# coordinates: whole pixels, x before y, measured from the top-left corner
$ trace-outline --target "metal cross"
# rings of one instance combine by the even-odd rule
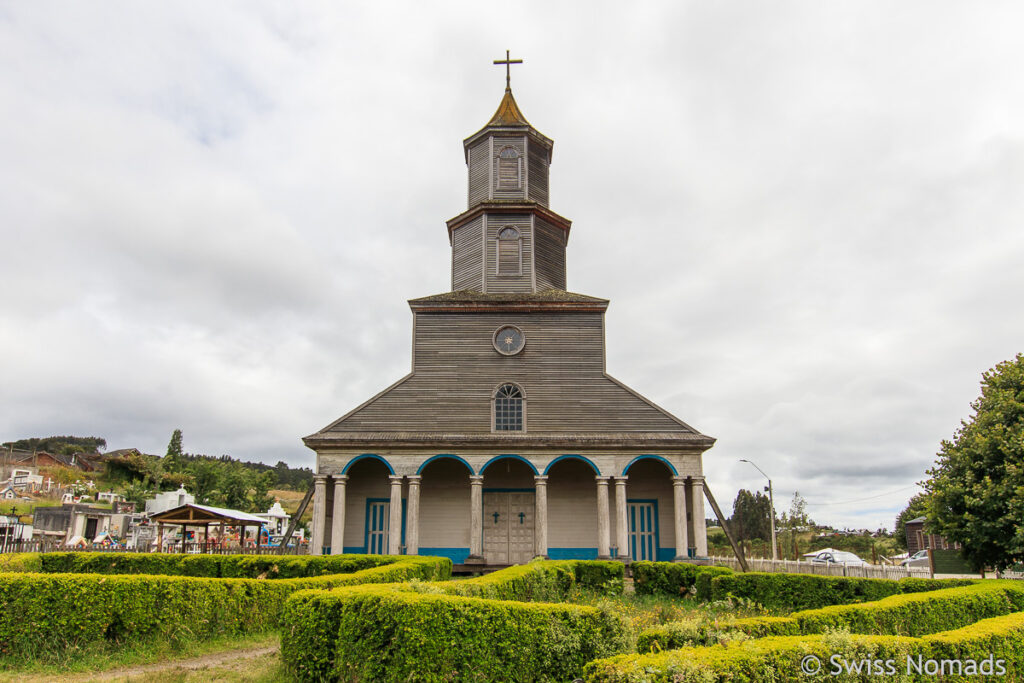
[[[518,516],[519,516],[519,520],[521,525],[524,523],[525,513],[521,512],[520,512]]]
[[[494,60],[494,65],[500,65],[502,64],[506,66],[506,89],[510,89],[510,64],[522,64],[524,60],[520,59],[514,60],[510,59],[510,51],[506,49],[506,60]]]
[[[498,518],[499,520],[500,515],[498,512],[494,512],[493,515],[495,523],[496,525],[498,522]]]

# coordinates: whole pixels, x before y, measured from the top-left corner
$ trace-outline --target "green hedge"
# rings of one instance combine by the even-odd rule
[[[635,590],[638,595],[648,595],[661,594],[675,596],[684,596],[696,589],[699,598],[708,600],[710,591],[710,578],[721,575],[733,574],[732,570],[722,567],[715,567],[684,563],[639,561],[631,564]]]
[[[628,648],[627,627],[621,617],[591,607],[523,602],[527,600],[562,600],[576,584],[621,591],[622,565],[617,563],[572,561],[537,561],[468,580],[439,583],[418,583],[300,592],[287,602],[282,618],[282,656],[290,671],[302,681],[341,680],[569,680],[579,673],[588,660]]]
[[[270,581],[256,579],[145,575],[114,575],[10,572],[0,573],[0,657],[61,652],[93,642],[119,642],[157,637],[172,638],[179,636],[204,637],[221,634],[257,633],[277,626],[285,600],[294,592],[305,589],[423,579],[445,579],[450,576],[451,562],[444,558],[416,557],[390,557],[390,563],[351,573]]]
[[[752,601],[769,610],[801,610],[878,600],[900,592],[899,581],[883,579],[855,578],[801,574],[752,572],[740,574],[732,574],[715,578],[710,589],[712,599],[718,600],[736,597]]]
[[[736,628],[754,636],[821,633],[827,630],[844,629],[855,633],[916,636],[960,628],[977,620],[1024,610],[1024,584],[1010,581],[989,581],[968,586],[934,591],[893,595],[874,602],[851,605],[837,605],[797,612],[785,617],[773,618],[757,617],[735,621]]]
[[[832,634],[800,636],[779,636],[706,647],[690,647],[648,655],[622,655],[592,662],[585,667],[585,680],[592,683],[676,682],[697,681],[704,683],[753,683],[757,681],[815,680],[801,671],[801,665],[809,655],[816,656],[822,667],[817,678],[838,681],[875,681],[887,679],[877,670],[892,666],[901,681],[1019,680],[1024,672],[1024,613],[1017,613],[983,620],[963,628],[920,637]],[[958,675],[949,660],[972,661],[979,667],[991,667],[989,675]],[[870,660],[875,671],[865,670],[862,674],[838,672],[832,667],[843,664],[829,659],[837,654],[853,666]],[[928,666],[947,666],[946,676],[939,678]]]
[[[345,555],[311,556],[176,554],[160,553],[75,552],[34,553],[0,556],[0,571],[37,571],[47,573],[149,574],[219,578],[257,578],[276,579],[309,577],[353,572],[393,562],[395,557],[379,555]],[[17,569],[17,563],[26,568]]]

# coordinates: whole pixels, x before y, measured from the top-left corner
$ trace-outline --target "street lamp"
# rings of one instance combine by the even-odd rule
[[[775,512],[773,500],[773,495],[771,479],[752,461],[745,459],[741,459],[740,462],[745,462],[755,467],[768,481],[768,485],[765,489],[768,491],[771,510],[770,519],[771,525],[772,560],[777,560],[777,544],[776,539]]]

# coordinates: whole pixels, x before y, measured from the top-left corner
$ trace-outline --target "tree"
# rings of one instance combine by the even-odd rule
[[[771,508],[768,497],[759,492],[753,493],[742,488],[738,493],[733,505],[733,514],[730,520],[730,527],[734,529],[738,538],[744,540],[770,540]]]
[[[924,484],[930,498],[929,517],[933,531],[961,544],[963,556],[977,571],[987,566],[1002,570],[1024,559],[1024,526],[1020,523],[1024,514],[1024,354],[1018,354],[1014,359],[1002,362],[982,375],[981,396],[971,404],[974,414],[960,425],[951,441],[943,440],[935,466],[927,472],[930,477]]]
[[[175,456],[179,457],[183,455],[182,446],[182,433],[181,429],[175,429],[172,433],[172,435],[168,445],[166,454],[169,458]]]
[[[927,516],[929,507],[928,496],[922,493],[917,493],[908,502],[907,506],[900,512],[896,518],[894,528],[894,537],[898,545],[905,550],[907,549],[906,528],[906,522],[923,516]]]

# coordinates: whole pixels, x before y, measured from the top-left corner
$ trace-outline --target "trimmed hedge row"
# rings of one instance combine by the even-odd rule
[[[443,557],[383,557],[391,562],[352,573],[270,581],[240,578],[218,579],[186,576],[73,574],[12,572],[0,573],[0,657],[46,652],[57,652],[95,642],[120,642],[127,639],[189,635],[196,637],[260,632],[277,626],[285,602],[292,593],[303,589],[450,577],[451,562]]]
[[[173,554],[161,553],[104,553],[55,552],[0,555],[0,571],[31,571],[47,573],[147,574],[221,578],[256,578],[277,579],[310,577],[354,572],[394,562],[394,557],[379,555],[345,555],[311,556]]]
[[[585,667],[586,681],[593,683],[674,682],[699,681],[703,683],[752,683],[756,681],[809,679],[801,667],[812,654],[821,665],[820,676],[834,681],[877,681],[884,674],[902,681],[1018,680],[1024,666],[1024,612],[983,620],[963,628],[920,637],[832,634],[804,636],[780,636],[728,643],[724,646],[690,647],[649,655],[622,655],[592,662]]]
[[[710,579],[716,576],[733,574],[729,568],[682,563],[638,561],[631,564],[636,594],[642,595],[662,594],[676,596],[685,596],[692,590],[700,591],[698,595],[699,599],[710,599]]]
[[[686,621],[672,622],[644,630],[637,638],[637,651],[641,653],[755,637],[814,634],[840,629],[862,634],[901,635],[922,635],[962,627],[976,620],[1024,610],[1024,584],[1003,581],[942,590],[894,595],[869,603],[831,606],[797,612],[787,616],[752,617],[723,624],[698,624]]]
[[[562,600],[575,584],[621,590],[622,564],[608,562],[536,561],[465,581],[370,586],[299,592],[286,603],[282,617],[282,658],[294,676],[304,681],[347,680],[405,681],[410,680],[570,680],[581,671],[585,662],[628,648],[627,626],[620,616],[586,606],[525,602],[521,600]]]
[[[953,579],[941,580],[910,578],[898,580],[840,577],[805,574],[755,572],[736,573],[726,568],[674,563],[642,561],[632,564],[635,587],[638,594],[686,595],[693,589],[698,599],[706,601],[728,599],[734,597],[749,600],[771,610],[803,610],[835,605],[852,604],[878,600],[894,594],[929,591],[977,583],[969,579]]]

